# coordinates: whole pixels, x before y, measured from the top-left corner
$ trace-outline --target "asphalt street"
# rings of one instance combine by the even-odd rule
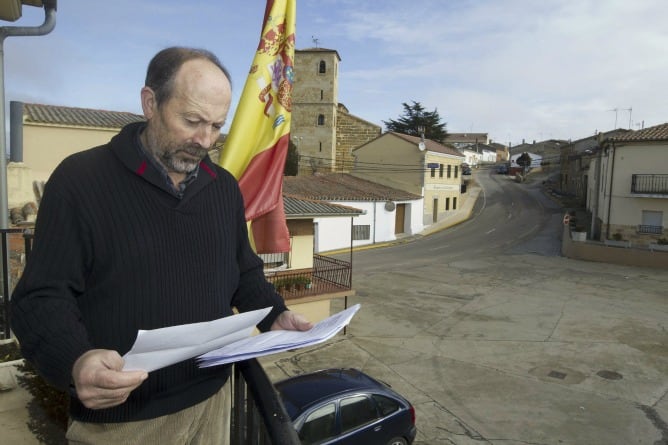
[[[361,308],[345,332],[320,345],[260,359],[272,380],[329,367],[356,367],[388,383],[412,402],[417,410],[418,445],[453,445],[491,444],[498,445],[589,445],[668,444],[668,275],[664,270],[627,267],[570,260],[559,255],[562,209],[540,192],[539,183],[518,185],[527,196],[507,204],[509,217],[496,218],[506,234],[519,224],[527,224],[522,234],[505,239],[484,225],[484,215],[495,208],[495,196],[507,198],[508,193],[495,195],[496,185],[476,171],[481,187],[472,187],[459,210],[423,232],[374,249],[353,252],[353,283],[358,295],[349,299],[348,305],[360,303]],[[40,444],[28,428],[30,394],[20,388],[0,393],[0,444]],[[441,257],[443,242],[450,246],[471,245],[471,250]],[[483,225],[479,243],[461,242],[460,238]],[[405,253],[421,246],[426,250],[421,256]],[[343,300],[332,303],[332,311],[343,309]],[[532,202],[541,210],[536,212],[529,208]],[[510,182],[500,185],[512,191]],[[515,225],[511,213],[519,215]]]
[[[358,295],[349,299],[348,304],[361,303],[361,308],[346,331],[323,345],[261,359],[272,380],[329,367],[356,367],[386,382],[414,403],[417,412],[418,444],[579,445],[668,444],[668,275],[665,271],[570,260],[559,255],[562,210],[540,191],[539,183],[521,185],[545,210],[529,235],[486,254],[478,248],[476,255],[454,255],[451,260],[415,261],[415,268],[401,253],[407,244],[435,240],[459,221],[450,221],[423,234],[382,248],[395,254],[385,255],[382,265],[366,258],[378,258],[369,251],[354,252],[354,286]],[[483,179],[478,205],[490,183]],[[333,312],[344,307],[340,300],[332,305]],[[474,214],[473,202],[467,202],[469,214]]]

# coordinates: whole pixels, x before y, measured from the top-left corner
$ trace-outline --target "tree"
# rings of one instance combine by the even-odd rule
[[[299,167],[299,154],[296,145],[290,139],[284,167],[284,176],[297,176]]]
[[[404,111],[403,115],[396,120],[382,121],[388,131],[396,132],[416,136],[421,136],[420,128],[423,128],[425,138],[433,140],[442,143],[447,136],[446,123],[442,122],[437,110],[431,111],[426,111],[422,104],[413,100],[411,105],[404,103],[402,104]]]

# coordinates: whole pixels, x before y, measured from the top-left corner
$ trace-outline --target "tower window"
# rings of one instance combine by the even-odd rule
[[[319,63],[319,68],[318,70],[319,74],[325,74],[326,72],[326,62],[323,60],[322,59]]]
[[[319,114],[317,120],[317,124],[318,126],[322,126],[325,125],[325,116],[323,114]]]

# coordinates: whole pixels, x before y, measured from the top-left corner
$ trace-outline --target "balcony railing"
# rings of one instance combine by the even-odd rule
[[[663,226],[645,225],[638,225],[637,231],[638,233],[651,234],[659,234],[659,235],[663,233]]]
[[[267,444],[280,445],[297,445],[301,443],[283,404],[274,387],[268,378],[262,367],[254,358],[246,361],[235,363],[233,377],[233,403],[231,433],[231,445],[263,445]]]
[[[313,268],[285,270],[266,273],[267,278],[275,287],[285,300],[310,297],[323,296],[339,293],[350,292],[352,287],[352,263],[341,260],[316,254],[313,258]]]
[[[632,177],[631,192],[638,194],[649,194],[668,195],[668,174],[634,174]]]

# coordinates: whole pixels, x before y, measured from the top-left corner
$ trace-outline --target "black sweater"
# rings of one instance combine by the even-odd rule
[[[278,314],[286,309],[281,298],[264,278],[262,262],[249,245],[244,215],[243,200],[236,180],[207,157],[201,164],[197,179],[187,187],[183,198],[176,197],[160,174],[140,153],[137,147],[139,131],[144,124],[130,124],[105,145],[72,155],[60,164],[47,182],[36,222],[34,244],[25,269],[12,297],[11,321],[24,355],[49,382],[62,389],[69,388],[73,364],[80,355],[92,348],[113,349],[123,356],[133,344],[138,330],[211,320],[232,314],[232,306],[244,311],[273,306],[272,312],[258,327],[267,331]],[[220,389],[229,376],[229,367],[198,368],[193,359],[149,373],[149,378],[119,407],[90,411],[73,397],[70,413],[74,419],[90,422],[120,422],[152,418],[175,412],[204,400]]]

